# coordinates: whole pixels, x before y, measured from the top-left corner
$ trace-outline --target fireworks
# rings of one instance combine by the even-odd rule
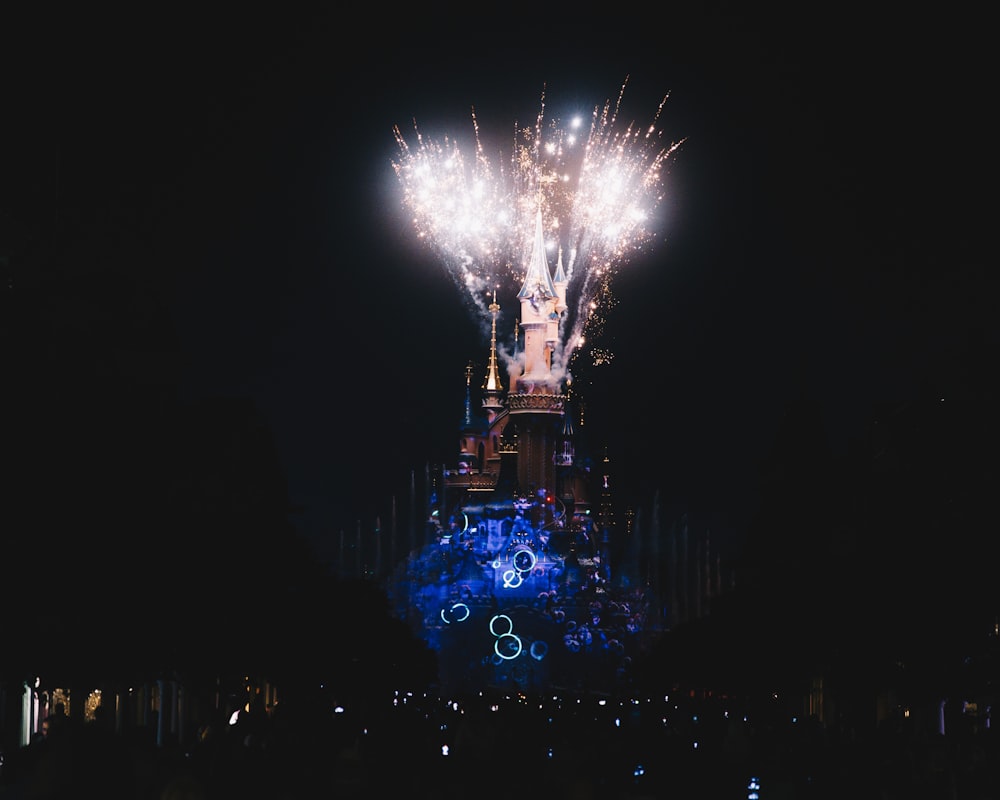
[[[573,118],[566,124],[546,118],[544,94],[534,125],[516,128],[508,157],[489,158],[473,110],[471,143],[464,151],[456,139],[427,140],[414,124],[415,145],[410,147],[397,126],[394,130],[401,156],[392,163],[403,189],[403,203],[411,213],[418,237],[438,253],[456,282],[486,319],[492,290],[519,289],[534,239],[537,210],[541,209],[550,269],[561,259],[568,283],[567,299],[572,303],[560,327],[560,340],[553,364],[566,372],[585,335],[596,332],[611,301],[611,280],[616,271],[654,236],[656,210],[662,198],[666,161],[683,142],[665,144],[657,125],[667,96],[660,102],[650,124],[642,128],[633,123],[620,127],[617,121],[627,80],[613,105],[610,100],[594,109],[588,128],[583,119]]]

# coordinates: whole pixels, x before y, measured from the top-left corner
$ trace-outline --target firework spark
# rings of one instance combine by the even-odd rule
[[[553,358],[554,371],[560,367],[568,375],[572,359],[588,335],[598,333],[611,298],[611,277],[654,236],[655,211],[662,198],[666,161],[683,142],[665,144],[657,122],[668,97],[663,97],[649,126],[618,125],[618,118],[627,79],[614,102],[595,107],[587,130],[583,119],[573,118],[564,126],[558,119],[546,120],[544,94],[534,125],[517,127],[509,156],[491,160],[483,147],[478,122],[473,109],[471,150],[468,154],[450,136],[438,141],[426,139],[414,124],[415,145],[411,148],[397,126],[394,130],[401,156],[392,163],[403,190],[403,203],[412,216],[417,235],[440,255],[453,278],[486,320],[491,291],[519,288],[533,243],[537,211],[540,207],[551,267],[561,258],[568,282],[567,297],[575,300],[561,325],[559,347]]]

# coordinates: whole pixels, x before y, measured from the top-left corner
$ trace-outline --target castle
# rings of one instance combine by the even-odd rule
[[[492,687],[515,691],[535,691],[558,687],[592,690],[628,680],[633,651],[651,631],[649,587],[639,584],[634,575],[619,574],[611,556],[615,528],[607,456],[596,472],[590,459],[577,454],[572,400],[565,379],[552,370],[568,286],[560,255],[553,276],[547,262],[539,210],[531,256],[519,294],[522,350],[505,392],[498,364],[496,295],[489,307],[492,323],[488,368],[482,387],[483,416],[472,414],[471,365],[466,370],[466,399],[456,467],[443,470],[430,503],[427,542],[397,567],[388,592],[396,610],[438,655],[442,689],[460,692]]]

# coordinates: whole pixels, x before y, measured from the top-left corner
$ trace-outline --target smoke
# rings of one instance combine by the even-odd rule
[[[497,357],[500,363],[502,363],[506,372],[508,386],[512,385],[513,381],[520,376],[523,371],[524,365],[524,359],[523,354],[518,354],[512,353],[506,347],[502,346],[498,343],[497,350]]]

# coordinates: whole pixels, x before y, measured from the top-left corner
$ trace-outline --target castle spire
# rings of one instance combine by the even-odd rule
[[[482,388],[484,392],[483,407],[487,409],[491,419],[502,406],[501,395],[503,391],[503,386],[500,379],[497,364],[496,331],[497,318],[500,308],[496,300],[496,289],[493,293],[493,299],[489,307],[492,318],[491,329],[491,340],[489,362],[486,377]]]
[[[527,300],[537,307],[543,306],[545,302],[556,297],[557,293],[550,274],[545,254],[545,248],[541,208],[539,208],[536,217],[536,228],[531,256],[524,282],[518,296],[522,301]]]
[[[562,247],[560,246],[558,251],[558,255],[556,269],[553,281],[557,296],[557,300],[555,308],[556,313],[560,315],[567,309],[566,298],[566,290],[568,283],[568,279],[565,273],[562,256]]]
[[[606,447],[602,461],[601,478],[601,490],[600,505],[597,520],[600,532],[600,541],[599,550],[601,554],[602,571],[606,580],[611,580],[610,545],[615,524],[612,503],[612,497],[610,460]]]
[[[524,282],[518,296],[521,307],[521,327],[525,332],[524,355],[524,370],[521,381],[529,387],[538,384],[548,384],[552,381],[551,366],[551,356],[555,343],[558,315],[555,310],[557,295],[546,261],[541,208],[537,212],[534,243]]]
[[[464,427],[468,428],[472,426],[471,405],[471,378],[473,371],[473,362],[469,361],[466,367],[466,381],[465,404]]]
[[[553,285],[555,292],[551,309],[548,314],[546,341],[550,353],[558,348],[559,328],[563,313],[567,307],[565,300],[567,281],[562,262],[562,249],[560,245],[558,252],[556,271],[553,281]]]

